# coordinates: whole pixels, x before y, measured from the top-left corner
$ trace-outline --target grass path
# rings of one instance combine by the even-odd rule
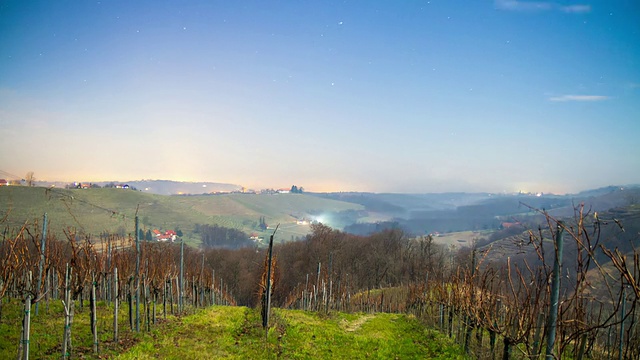
[[[374,318],[374,315],[370,314],[360,317],[355,320],[350,322],[346,320],[343,319],[341,323],[345,331],[350,332],[356,331],[357,330],[365,323],[371,319]]]
[[[397,314],[351,314],[335,313],[328,316],[300,311],[274,309],[273,322],[266,339],[257,310],[241,307],[216,307],[203,310],[193,315],[163,325],[144,337],[142,341],[117,358],[122,359],[214,359],[218,358],[233,359],[419,359],[462,359],[461,351],[440,333],[426,329],[414,318]]]
[[[200,359],[462,359],[462,351],[440,332],[427,329],[414,317],[398,314],[360,314],[332,313],[328,315],[294,310],[273,309],[271,325],[267,333],[262,327],[259,311],[253,308],[218,306],[197,310],[195,314],[181,317],[169,316],[151,327],[151,332],[133,333],[129,328],[125,303],[120,309],[120,342],[112,342],[112,307],[99,302],[98,309],[99,355],[93,354],[88,307],[77,307],[72,328],[73,347],[72,354],[73,358],[94,359]],[[44,303],[40,315],[32,317],[31,327],[30,352],[34,359],[60,359],[60,344],[63,327],[62,304],[56,300],[47,308]],[[0,324],[0,359],[16,358],[20,335],[22,313],[22,301],[15,299],[4,299]]]

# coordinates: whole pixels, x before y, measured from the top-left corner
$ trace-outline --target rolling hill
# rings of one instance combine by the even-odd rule
[[[275,239],[281,241],[306,235],[309,229],[309,225],[298,225],[295,218],[325,211],[336,212],[361,209],[360,205],[302,194],[232,194],[185,196],[172,196],[152,194],[138,191],[108,188],[86,189],[66,189],[35,187],[9,186],[0,188],[0,220],[4,226],[13,229],[20,226],[26,221],[39,221],[44,213],[48,214],[50,230],[60,237],[64,237],[63,230],[72,227],[94,236],[104,232],[126,234],[133,233],[135,216],[137,210],[142,230],[155,229],[165,230],[178,228],[182,230],[188,243],[196,246],[200,241],[198,235],[194,234],[195,224],[211,224],[234,228],[263,237],[271,234],[274,230],[261,231],[258,227],[260,217],[264,216],[268,225],[281,224]]]
[[[572,217],[575,204],[584,203],[589,210],[601,212],[638,202],[640,198],[640,187],[609,187],[572,195],[547,195],[539,196],[450,193],[440,194],[309,193],[301,194],[251,194],[235,193],[212,195],[169,196],[140,191],[110,188],[68,189],[32,187],[0,187],[0,218],[10,228],[18,227],[26,221],[33,221],[48,213],[52,230],[61,237],[65,228],[72,227],[94,235],[106,232],[124,235],[133,233],[135,213],[137,209],[142,229],[181,230],[187,243],[198,246],[201,237],[194,233],[197,224],[217,225],[237,229],[264,239],[268,238],[276,224],[281,224],[276,234],[276,241],[284,241],[306,236],[310,226],[296,224],[298,219],[317,220],[334,227],[358,234],[366,234],[386,226],[398,226],[413,234],[446,233],[461,231],[497,230],[503,222],[523,221],[530,222],[540,221],[540,215],[527,206],[546,209],[552,216]],[[259,223],[262,216],[271,229],[259,229]]]
[[[550,214],[557,217],[572,217],[576,206],[583,203],[588,210],[601,212],[640,203],[640,187],[636,185],[630,186],[612,186],[587,191],[576,194],[559,195],[547,194],[505,194],[471,193],[411,194],[341,193],[316,194],[316,196],[359,204],[364,207],[350,223],[344,226],[346,231],[364,235],[386,227],[399,227],[413,234],[446,233],[465,231],[497,230],[503,222],[524,221],[529,222],[540,215],[535,209],[545,210]]]

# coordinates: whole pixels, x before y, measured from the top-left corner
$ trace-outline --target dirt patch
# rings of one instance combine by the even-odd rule
[[[345,331],[349,332],[353,332],[357,330],[365,323],[374,317],[374,315],[368,314],[350,322],[346,320],[342,320],[340,325]]]

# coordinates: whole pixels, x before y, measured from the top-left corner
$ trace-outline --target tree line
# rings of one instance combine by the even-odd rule
[[[205,225],[196,226],[197,233],[200,234],[203,248],[229,248],[233,249],[250,246],[253,244],[248,235],[242,231],[237,229],[220,226],[216,224],[212,225]]]

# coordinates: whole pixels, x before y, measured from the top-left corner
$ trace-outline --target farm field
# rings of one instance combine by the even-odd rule
[[[256,233],[260,236],[267,236],[273,232],[269,229],[263,232],[258,229],[258,221],[262,215],[270,226],[280,223],[281,227],[276,235],[276,241],[285,241],[308,234],[309,227],[305,225],[297,225],[295,216],[302,216],[306,214],[323,211],[360,210],[360,205],[302,194],[279,194],[275,195],[261,194],[238,194],[179,196],[158,195],[123,189],[52,189],[37,187],[16,187],[0,187],[0,216],[5,224],[12,228],[19,227],[27,221],[32,222],[42,218],[43,214],[47,212],[49,219],[49,229],[60,238],[64,238],[63,231],[72,228],[84,233],[96,236],[103,232],[117,233],[123,236],[132,233],[134,228],[134,217],[137,210],[142,230],[159,229],[163,230],[180,228],[184,233],[184,239],[189,244],[195,246],[200,244],[199,235],[193,233],[196,224],[216,225],[238,229],[248,233]]]
[[[464,231],[460,232],[456,232],[441,234],[433,237],[434,243],[449,246],[454,246],[458,248],[463,247],[471,247],[474,240],[485,236],[489,232],[469,231]]]

